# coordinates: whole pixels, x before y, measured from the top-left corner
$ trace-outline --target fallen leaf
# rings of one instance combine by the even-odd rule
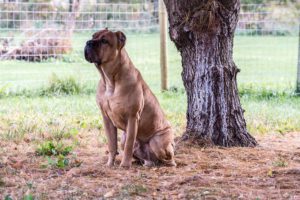
[[[112,190],[110,191],[105,194],[104,193],[104,198],[108,198],[113,197],[113,195],[116,193],[114,192],[116,191]]]

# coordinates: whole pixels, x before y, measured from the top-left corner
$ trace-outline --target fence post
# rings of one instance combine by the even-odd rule
[[[299,28],[298,32],[299,30],[298,43],[298,57],[297,72],[297,81],[296,90],[296,94],[300,95],[300,19],[299,21]]]
[[[160,57],[161,77],[161,90],[163,91],[168,89],[168,73],[167,68],[168,70],[167,53],[167,15],[166,8],[164,4],[163,0],[159,0],[159,14],[160,34]]]

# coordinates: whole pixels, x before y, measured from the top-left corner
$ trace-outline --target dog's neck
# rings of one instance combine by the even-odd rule
[[[125,49],[122,49],[119,54],[119,59],[115,59],[115,60],[110,62],[104,63],[100,65],[96,64],[96,66],[98,70],[100,73],[101,77],[103,80],[106,88],[106,92],[111,95],[114,91],[116,79],[119,73],[123,73],[121,72],[128,66],[130,66],[125,63],[126,61],[127,63],[129,58]],[[126,58],[128,59],[123,59]]]

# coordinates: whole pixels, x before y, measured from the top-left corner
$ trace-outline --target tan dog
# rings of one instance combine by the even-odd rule
[[[174,143],[172,130],[169,123],[166,119],[162,110],[157,100],[143,79],[139,71],[135,68],[128,55],[124,47],[126,40],[126,36],[121,32],[112,32],[106,29],[95,33],[91,40],[87,41],[85,49],[85,57],[87,61],[95,64],[102,77],[99,83],[97,91],[97,103],[101,110],[104,122],[105,132],[108,140],[109,158],[107,164],[109,166],[113,166],[117,152],[117,128],[124,131],[121,143],[121,149],[125,151],[121,163],[120,167],[130,167],[131,165],[133,156],[141,161],[148,166],[152,166],[158,163],[175,166],[174,157]]]

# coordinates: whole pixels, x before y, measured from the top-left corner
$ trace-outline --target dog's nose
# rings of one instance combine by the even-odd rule
[[[86,42],[87,47],[88,46],[92,45],[92,41],[90,40]]]

